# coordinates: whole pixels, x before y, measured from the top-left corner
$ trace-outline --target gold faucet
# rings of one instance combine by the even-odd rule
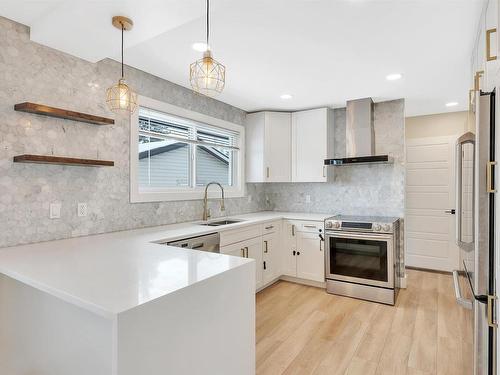
[[[205,186],[204,202],[203,221],[207,221],[210,216],[211,216],[209,212],[208,205],[208,187],[211,185],[217,185],[219,186],[221,190],[221,194],[220,209],[221,211],[225,211],[224,196],[224,189],[222,185],[220,183],[216,182],[210,182]]]

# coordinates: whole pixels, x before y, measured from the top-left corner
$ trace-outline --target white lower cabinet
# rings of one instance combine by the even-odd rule
[[[319,235],[323,225],[318,223],[301,222],[293,221],[286,221],[284,225],[284,234],[283,239],[284,243],[283,260],[284,267],[283,274],[290,276],[313,281],[324,282],[324,251],[322,242]]]
[[[262,241],[262,237],[260,236],[255,238],[254,238],[235,243],[230,245],[224,246],[220,248],[220,252],[224,254],[242,257],[245,257],[256,260],[256,263],[255,267],[256,273],[255,277],[256,281],[256,289],[263,285],[263,264]]]
[[[281,256],[280,251],[280,232],[275,232],[273,233],[266,234],[262,237],[263,247],[263,284],[266,284],[276,279],[281,275],[281,264],[280,260]]]
[[[299,278],[316,281],[323,282],[325,281],[324,270],[324,256],[323,245],[319,237],[318,233],[298,232],[297,239],[297,277]]]
[[[284,275],[295,277],[307,280],[324,282],[324,250],[319,235],[323,229],[323,222],[288,220],[279,220],[259,225],[255,225],[229,231],[221,232],[221,253],[234,256],[247,257],[255,260],[256,278],[256,290]]]

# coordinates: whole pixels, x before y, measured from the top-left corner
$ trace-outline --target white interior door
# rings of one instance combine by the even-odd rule
[[[407,140],[406,144],[407,154],[405,234],[406,242],[406,265],[416,267],[436,270],[451,271],[458,268],[459,258],[459,251],[455,241],[456,216],[446,212],[455,208],[455,144],[457,137],[428,137],[416,139]]]

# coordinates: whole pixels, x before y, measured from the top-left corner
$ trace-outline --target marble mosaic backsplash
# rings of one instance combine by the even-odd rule
[[[29,41],[29,28],[4,18],[0,18],[0,247],[64,238],[201,219],[203,207],[202,200],[154,203],[129,203],[129,121],[127,117],[116,116],[105,108],[105,90],[119,79],[119,64],[111,59],[94,64]],[[126,67],[126,77],[131,86],[142,95],[238,124],[243,124],[246,113],[232,106],[194,93],[188,89],[135,69]],[[27,101],[113,118],[116,123],[112,126],[99,126],[13,111],[14,104]],[[67,156],[115,161],[115,168],[93,168],[12,163],[12,157],[23,153]],[[259,185],[248,185],[247,190],[250,197],[227,199],[226,214],[231,215],[262,210],[267,208]],[[62,203],[61,219],[49,219],[49,205],[52,201]],[[85,217],[77,217],[77,202],[87,202],[89,214]],[[213,216],[221,215],[215,199],[211,204]]]

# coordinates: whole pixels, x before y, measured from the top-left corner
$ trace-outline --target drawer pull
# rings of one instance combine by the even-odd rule
[[[304,228],[307,228],[316,229],[316,226],[314,225],[304,225]]]
[[[265,229],[268,230],[275,228],[274,227],[274,225],[269,225],[271,226],[266,226]]]

